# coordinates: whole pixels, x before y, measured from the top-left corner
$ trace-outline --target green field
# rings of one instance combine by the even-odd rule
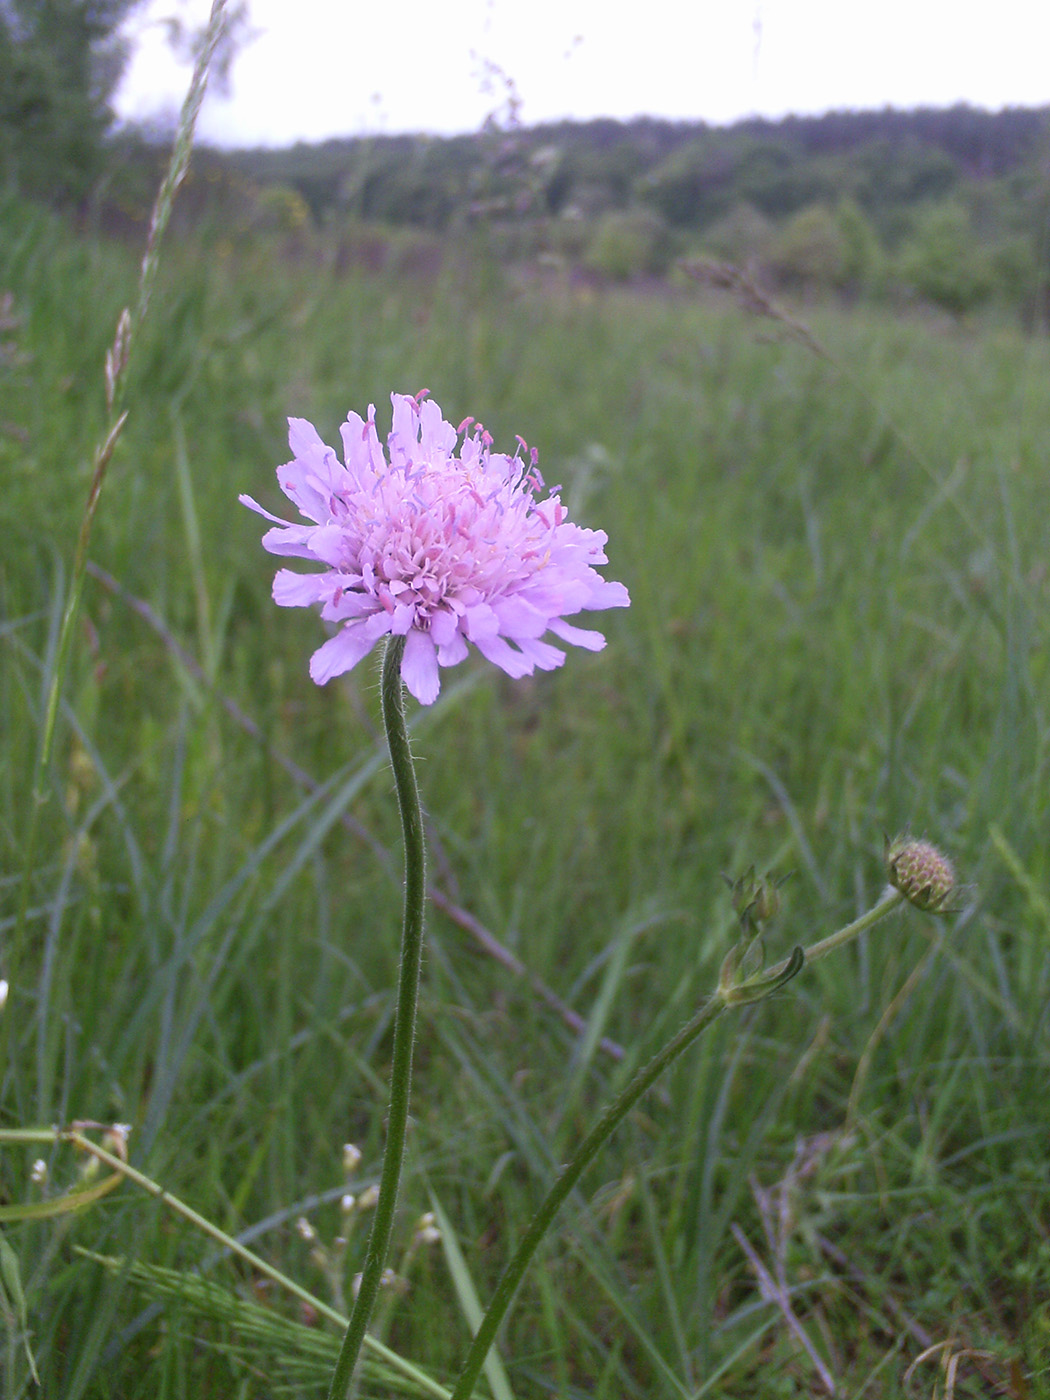
[[[736,926],[723,874],[793,872],[766,946],[774,958],[858,915],[883,888],[883,836],[910,828],[950,853],[963,884],[945,919],[908,911],[761,1005],[725,1020],[678,1062],[592,1168],[527,1281],[499,1345],[513,1396],[604,1399],[823,1395],[822,1368],[843,1397],[1050,1395],[1048,676],[1050,348],[1007,325],[815,306],[800,312],[814,337],[695,288],[603,291],[515,278],[492,262],[481,233],[435,264],[393,257],[381,273],[345,265],[318,234],[250,241],[187,235],[167,248],[90,546],[93,564],[60,718],[51,792],[29,886],[27,934],[4,1012],[3,1128],[126,1121],[133,1164],[335,1307],[363,1249],[364,1222],[340,1254],[343,1143],[361,1147],[353,1193],[375,1180],[381,1153],[400,907],[399,828],[379,725],[375,662],[320,690],[306,675],[323,624],[269,601],[274,565],[239,491],[282,513],[273,469],[287,458],[286,415],[306,416],[331,443],[346,412],[375,402],[385,432],[391,393],[429,388],[449,419],[482,418],[503,451],[525,436],[577,521],[609,532],[607,576],[627,583],[633,606],[598,617],[609,647],[532,681],[511,682],[478,658],[448,673],[437,705],[410,709],[437,887],[527,968],[525,976],[483,950],[462,916],[431,906],[398,1262],[421,1212],[437,1208],[460,1252],[422,1245],[379,1316],[388,1344],[448,1385],[468,1344],[464,1277],[484,1301],[538,1199],[601,1105],[672,1034],[711,988]],[[0,643],[0,933],[8,943],[17,922],[43,703],[96,441],[105,427],[102,360],[137,279],[141,248],[74,234],[30,205],[0,208]],[[90,1210],[4,1227],[20,1263],[41,1392],[31,1385],[20,1326],[8,1319],[0,1391],[66,1399],[323,1396],[337,1335],[126,1182]],[[61,1196],[84,1167],[68,1145],[47,1152],[47,1181],[29,1179],[39,1146],[0,1151],[3,1204]],[[192,1282],[155,1302],[166,1276],[133,1274],[131,1261],[178,1271]],[[543,1001],[538,978],[584,1018],[579,1034]],[[328,1250],[325,1268],[295,1223],[305,1215]],[[78,1250],[122,1259],[115,1274]],[[362,1395],[398,1393],[372,1378]]]

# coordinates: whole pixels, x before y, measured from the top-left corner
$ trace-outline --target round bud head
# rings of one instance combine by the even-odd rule
[[[942,911],[955,886],[955,873],[950,861],[930,843],[908,837],[899,837],[886,848],[886,864],[890,883],[916,907],[927,912]]]

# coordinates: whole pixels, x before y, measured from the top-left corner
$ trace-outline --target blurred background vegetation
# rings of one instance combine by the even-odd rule
[[[561,275],[604,282],[655,282],[672,278],[678,259],[708,256],[740,263],[766,288],[814,299],[832,295],[850,301],[932,305],[958,317],[988,302],[1009,308],[1028,326],[1047,326],[1048,218],[1050,211],[1050,109],[988,113],[962,106],[953,109],[841,113],[771,122],[754,120],[721,129],[646,119],[625,123],[603,120],[526,129],[492,129],[464,137],[369,137],[268,151],[209,152],[199,160],[195,208],[247,233],[261,226],[324,229],[354,254],[364,228],[374,228],[370,257],[383,257],[383,231],[413,230],[419,239],[442,240],[484,223],[501,260],[535,276]],[[139,137],[127,133],[109,146],[109,177],[89,208],[101,225],[144,216],[160,155]]]
[[[520,128],[510,103],[480,133],[456,137],[370,136],[278,149],[199,153],[192,189],[182,205],[183,220],[212,219],[232,236],[323,229],[343,245],[345,258],[379,261],[404,248],[408,230],[420,252],[483,222],[501,259],[529,273],[622,282],[666,279],[682,257],[712,256],[740,263],[769,290],[903,304],[919,301],[960,317],[986,302],[1008,306],[1029,326],[1049,324],[1050,109],[1008,109],[995,113],[969,108],[836,112],[820,116],[746,120],[727,128],[644,118],[629,122],[606,120]],[[135,0],[8,0],[0,9],[0,178],[19,191],[60,203],[99,229],[130,234],[147,218],[166,149],[160,133],[114,132],[108,104],[126,56],[118,31]]]

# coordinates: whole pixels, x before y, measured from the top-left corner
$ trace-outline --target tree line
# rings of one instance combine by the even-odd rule
[[[841,112],[780,120],[749,119],[727,127],[657,120],[566,122],[529,128],[490,129],[462,137],[380,136],[227,154],[228,167],[260,186],[294,192],[316,225],[336,228],[349,221],[443,232],[482,223],[507,256],[567,263],[613,280],[662,275],[683,255],[710,255],[746,265],[778,287],[870,297],[915,296],[959,316],[993,297],[1016,305],[1028,319],[1045,317],[1050,248],[1050,108],[986,111],[960,104],[951,108]]]
[[[469,226],[484,228],[500,257],[571,268],[609,279],[663,276],[681,256],[713,256],[745,265],[778,286],[855,296],[916,295],[959,315],[991,297],[1015,302],[1029,318],[1045,307],[1050,221],[1050,108],[986,111],[960,104],[947,109],[847,111],[772,121],[755,117],[727,127],[647,118],[554,123],[530,128],[494,121],[475,134],[447,138],[402,135],[347,138],[274,150],[202,153],[196,205],[250,227],[312,224],[328,231],[368,225],[440,235]],[[109,102],[127,56],[118,33],[135,0],[0,0],[0,179],[7,188],[77,209],[102,206],[142,217],[160,156],[155,135],[115,130]]]

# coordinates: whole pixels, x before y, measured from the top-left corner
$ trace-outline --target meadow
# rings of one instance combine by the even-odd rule
[[[286,416],[306,416],[331,443],[348,411],[375,403],[385,431],[391,393],[429,389],[452,423],[473,414],[507,452],[521,433],[578,521],[609,532],[607,576],[627,583],[633,606],[598,619],[609,645],[537,678],[513,683],[477,658],[449,673],[437,705],[409,709],[431,839],[432,883],[410,1139],[394,1263],[406,1282],[385,1295],[377,1330],[393,1349],[448,1385],[469,1342],[472,1299],[484,1301],[536,1202],[601,1105],[684,1021],[715,982],[736,925],[725,874],[790,875],[765,945],[775,958],[867,909],[885,883],[884,836],[910,829],[949,852],[962,881],[950,913],[936,919],[909,909],[762,1004],[721,1022],[671,1069],[591,1168],[526,1282],[485,1382],[496,1399],[740,1396],[1050,1395],[1048,716],[1050,347],[993,318],[963,323],[911,310],[810,306],[796,322],[754,316],[700,288],[594,289],[512,277],[489,256],[483,229],[433,259],[355,267],[321,235],[235,237],[205,229],[171,242],[131,371],[127,420],[105,483],[29,902],[27,947],[4,1009],[3,1127],[123,1121],[133,1165],[341,1311],[365,1230],[340,1199],[375,1182],[382,1142],[400,903],[399,829],[379,722],[375,663],[321,689],[306,674],[323,624],[270,602],[273,567],[240,491],[281,513],[273,470],[287,459]],[[324,1395],[338,1335],[310,1306],[287,1297],[127,1181],[86,1209],[5,1226],[26,1294],[25,1324],[6,1298],[3,1394],[123,1400]],[[136,279],[141,246],[71,229],[28,204],[0,207],[0,732],[0,935],[15,928],[43,703],[96,440],[104,428],[103,358]],[[0,1150],[3,1204],[61,1198],[85,1169],[70,1145]],[[361,1395],[419,1394],[409,1379],[371,1372]],[[412,1234],[431,1210],[443,1240]]]

